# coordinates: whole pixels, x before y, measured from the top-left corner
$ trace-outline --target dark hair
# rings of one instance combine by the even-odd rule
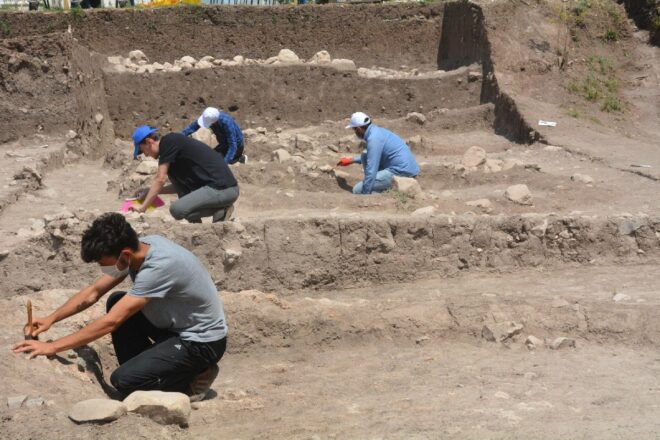
[[[84,231],[82,239],[81,250],[81,257],[85,263],[94,262],[98,262],[103,256],[113,257],[117,257],[123,248],[129,248],[136,251],[139,245],[137,234],[126,220],[124,216],[118,213],[105,213],[96,219],[89,228]]]
[[[154,141],[158,141],[160,138],[160,134],[157,132],[155,132],[145,137],[145,141],[148,138],[154,140]],[[144,140],[143,141],[144,143]]]

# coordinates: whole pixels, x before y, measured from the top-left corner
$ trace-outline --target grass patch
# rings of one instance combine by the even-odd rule
[[[405,208],[407,204],[413,198],[408,194],[390,189],[384,193],[395,200],[395,204],[397,209],[401,210]]]
[[[579,118],[580,116],[580,114],[578,110],[573,107],[572,107],[567,110],[567,115],[574,118]]]
[[[614,74],[614,69],[611,62],[605,57],[599,56],[591,56],[586,61],[586,71],[582,78],[574,79],[569,80],[565,85],[565,89],[573,95],[577,95],[588,101],[600,104],[601,111],[608,112],[621,112],[625,109],[622,102],[618,97],[619,87],[619,83]]]
[[[0,32],[5,36],[9,36],[11,33],[11,28],[9,24],[4,20],[0,19]]]

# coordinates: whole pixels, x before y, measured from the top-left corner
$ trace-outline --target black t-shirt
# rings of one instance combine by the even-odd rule
[[[170,133],[161,138],[159,146],[159,164],[169,163],[168,176],[179,192],[191,192],[205,186],[209,186],[219,190],[237,186],[237,182],[222,155],[216,152],[203,143],[178,133]]]

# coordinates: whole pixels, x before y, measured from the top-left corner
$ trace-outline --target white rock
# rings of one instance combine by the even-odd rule
[[[420,135],[415,135],[407,140],[406,143],[412,151],[420,151],[423,147],[425,142],[424,138]]]
[[[333,61],[330,55],[327,51],[323,50],[318,52],[311,58],[310,63],[317,64],[329,64]]]
[[[93,422],[109,422],[117,419],[126,414],[127,408],[122,402],[106,399],[91,399],[79,402],[74,405],[69,412],[69,418],[78,423]]]
[[[234,249],[229,248],[225,249],[225,256],[224,260],[226,265],[232,265],[241,257],[242,253],[241,249]]]
[[[577,174],[572,175],[571,178],[572,181],[580,182],[586,184],[593,184],[594,180],[591,176],[583,174],[575,173]]]
[[[24,404],[27,399],[27,395],[21,395],[17,396],[7,397],[7,406],[11,409],[15,409],[19,408]]]
[[[113,65],[122,65],[124,61],[123,57],[119,56],[111,56],[107,57],[108,62]]]
[[[208,55],[201,58],[200,61],[205,61],[213,64],[214,58],[215,57]]]
[[[426,117],[421,113],[415,112],[411,112],[406,116],[406,120],[412,122],[422,125],[426,122]]]
[[[340,70],[355,70],[357,69],[355,64],[353,60],[345,59],[333,59],[330,65]]]
[[[195,68],[200,69],[206,69],[211,68],[214,66],[211,62],[203,60],[199,60],[195,65]]]
[[[206,128],[200,127],[196,132],[192,134],[192,138],[204,143],[210,147],[214,148],[217,144],[217,140],[212,130]]]
[[[197,60],[194,58],[190,56],[185,56],[180,59],[180,62],[183,68],[183,64],[188,64],[192,65],[196,64]]]
[[[499,391],[495,393],[494,397],[497,398],[506,400],[510,399],[510,395],[508,393],[501,391]]]
[[[136,63],[141,61],[148,62],[148,59],[144,53],[140,50],[132,50],[134,51],[130,51],[128,56],[131,61]]]
[[[504,322],[487,324],[482,327],[482,337],[488,341],[493,342],[503,342],[520,333],[523,329],[523,325],[510,321],[506,321]]]
[[[627,301],[631,300],[631,297],[629,295],[621,293],[617,293],[612,298],[614,302],[618,302]]]
[[[281,63],[286,64],[293,64],[300,63],[300,60],[298,56],[292,51],[288,49],[281,49],[277,56],[277,60]]]
[[[332,173],[335,178],[339,179],[343,179],[345,180],[349,178],[350,177],[349,173],[346,172],[341,170],[335,169],[333,169]]]
[[[533,197],[528,187],[524,184],[520,184],[516,185],[513,185],[507,188],[505,192],[505,197],[512,202],[517,203],[523,205],[531,205]]]
[[[140,174],[147,175],[155,174],[158,169],[158,161],[154,160],[144,160],[136,167],[136,172]]]
[[[277,162],[279,163],[283,163],[291,160],[291,154],[287,151],[286,150],[281,148],[276,150],[272,152],[272,160]]]
[[[327,173],[331,173],[333,169],[334,168],[330,165],[325,164],[327,165],[323,165],[318,168],[320,172],[321,171]]]
[[[544,151],[554,152],[563,151],[563,148],[561,147],[549,145],[543,148]]]
[[[481,148],[476,146],[472,146],[467,150],[463,156],[462,163],[465,167],[469,168],[476,167],[482,164],[486,161],[486,154],[485,150]]]
[[[152,63],[152,66],[155,71],[160,71],[164,70],[165,66],[157,62],[153,62],[155,63]]]
[[[576,347],[576,343],[574,339],[570,338],[563,337],[559,337],[555,339],[549,344],[550,349],[556,350],[564,348],[570,348],[568,347],[574,348]]]
[[[136,391],[127,397],[123,402],[129,412],[134,412],[150,418],[160,424],[177,424],[181,426],[187,426],[191,410],[190,401],[189,397],[182,393],[157,391]]]
[[[77,133],[73,130],[68,130],[66,136],[68,140],[75,138],[77,135]]]
[[[276,56],[272,57],[271,57],[267,59],[266,59],[264,63],[267,64],[274,64],[279,61],[279,58]]]
[[[241,65],[245,63],[245,59],[242,55],[238,55],[233,58],[233,61],[239,65]]]
[[[493,173],[502,171],[502,161],[497,159],[486,159],[484,166],[484,171],[488,173]]]
[[[543,340],[532,335],[529,335],[525,342],[526,347],[531,351],[531,350],[535,350],[544,348],[544,344],[545,345]]]
[[[414,198],[421,195],[422,191],[421,187],[418,182],[415,178],[410,178],[397,176],[393,176],[392,181],[392,190],[400,192],[406,194]]]
[[[38,397],[36,398],[29,399],[25,402],[24,406],[28,408],[39,407],[45,405],[45,401],[42,397]]]
[[[96,113],[94,117],[96,123],[99,125],[103,122],[104,118],[103,114],[101,113]]]
[[[433,206],[425,206],[427,207],[420,208],[412,212],[411,216],[428,216],[432,215],[436,212],[436,208]]]

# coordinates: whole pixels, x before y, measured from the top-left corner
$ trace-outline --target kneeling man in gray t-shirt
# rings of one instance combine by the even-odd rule
[[[31,356],[50,355],[86,344],[110,332],[120,367],[112,373],[111,383],[124,397],[135,390],[156,390],[184,392],[194,401],[203,399],[219,371],[217,364],[225,352],[227,329],[222,302],[208,272],[191,252],[163,237],[154,235],[140,238],[120,213],[106,213],[94,221],[83,234],[81,256],[85,262],[98,262],[103,274],[95,283],[79,292],[49,316],[33,319],[33,337],[49,329],[52,324],[86,309],[130,275],[135,285],[127,292],[115,292],[108,298],[106,315],[74,333],[52,342],[43,342],[35,340],[20,342],[13,347],[14,352],[30,352]]]

